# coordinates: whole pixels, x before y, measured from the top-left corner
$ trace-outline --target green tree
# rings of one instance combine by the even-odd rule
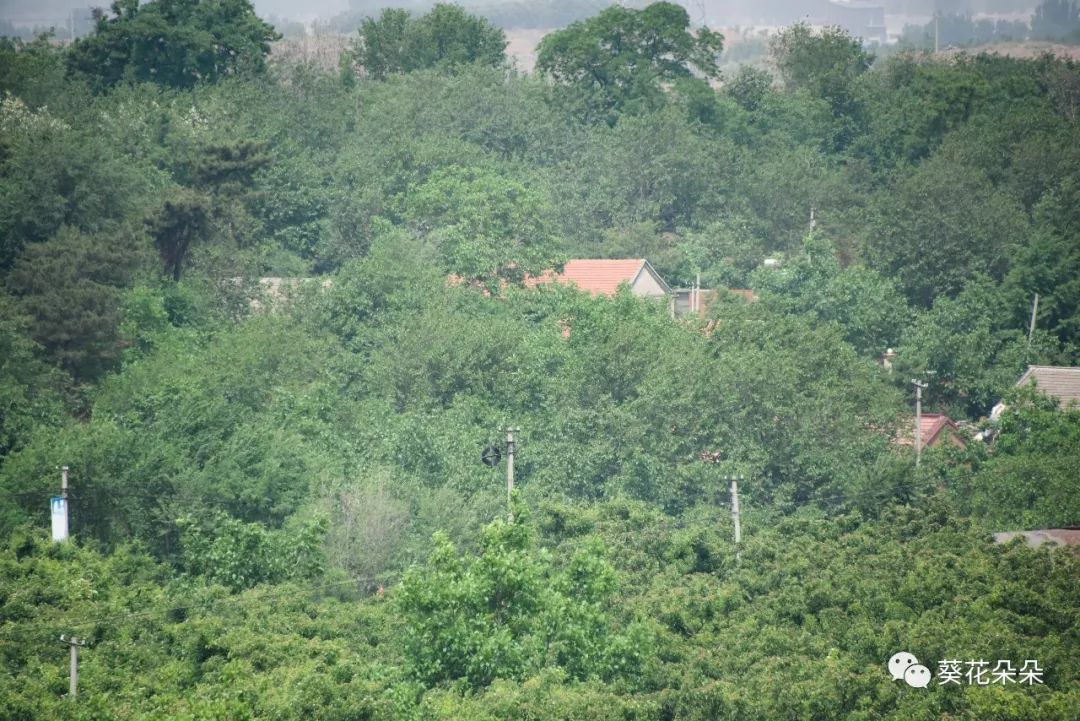
[[[454,71],[473,64],[497,68],[505,62],[506,39],[504,33],[484,19],[470,14],[458,5],[437,3],[429,12],[419,17],[414,17],[405,9],[385,8],[378,19],[366,18],[359,29],[359,37],[354,40],[347,59],[353,67],[376,79],[385,79],[390,75],[428,68]]]
[[[1080,186],[1074,179],[1067,179],[1044,195],[1035,209],[1035,228],[1030,241],[1017,249],[1003,287],[1014,313],[1014,323],[1021,327],[1030,320],[1030,306],[1035,293],[1039,294],[1037,326],[1052,333],[1067,346],[1074,361],[1080,351],[1080,242],[1080,217],[1076,214],[1080,201]]]
[[[426,181],[407,194],[405,201],[405,217],[437,247],[446,269],[470,283],[478,283],[495,291],[502,280],[521,285],[527,275],[537,275],[558,264],[557,248],[547,227],[548,201],[541,191],[488,167],[454,167],[434,172]]]
[[[63,376],[44,362],[42,349],[29,338],[30,319],[19,314],[12,299],[5,294],[0,294],[0,463],[8,453],[21,447],[35,431],[56,425],[61,420],[63,407],[59,393],[63,386]]]
[[[246,523],[218,512],[207,519],[181,518],[176,522],[180,529],[183,568],[189,573],[203,576],[209,582],[227,586],[235,591],[252,587],[260,583],[279,583],[287,579],[307,579],[320,575],[324,569],[323,543],[326,527],[325,520],[315,519],[285,529],[269,531],[257,523]]]
[[[1080,4],[1070,0],[1043,0],[1036,8],[1031,20],[1031,34],[1034,39],[1058,39],[1068,37],[1080,31]]]
[[[1021,388],[1010,388],[1001,399],[1007,404],[994,430],[993,445],[983,458],[957,468],[949,475],[957,477],[949,482],[962,509],[1002,529],[1014,529],[1073,526],[1080,517],[1080,491],[1075,482],[1075,450],[1080,442],[1080,409],[1060,410],[1057,399],[1052,399],[1035,385]]]
[[[575,679],[625,677],[633,673],[644,652],[630,643],[632,633],[641,636],[641,628],[620,632],[611,621],[606,605],[616,587],[616,577],[596,543],[582,550],[562,569],[555,568],[549,555],[535,548],[531,533],[521,520],[523,509],[519,504],[514,523],[496,522],[485,528],[479,556],[472,560],[461,558],[444,534],[436,534],[434,549],[426,568],[413,568],[403,580],[397,600],[407,627],[406,652],[413,673],[428,686],[459,679],[478,689],[498,678],[520,679],[547,667],[560,667]]]
[[[50,359],[80,382],[94,380],[116,365],[121,356],[122,344],[119,332],[122,290],[131,285],[135,275],[146,267],[148,245],[142,234],[128,230],[111,234],[87,235],[65,227],[55,238],[29,247],[19,258],[5,279],[6,288],[16,298],[19,308],[32,319],[31,331],[34,340],[44,348]]]
[[[880,195],[869,221],[863,241],[862,253],[869,266],[898,280],[910,302],[915,306],[930,307],[937,296],[956,296],[972,277],[982,274],[999,281],[1008,270],[1010,256],[1025,240],[1029,232],[1029,223],[1018,203],[994,185],[986,174],[943,158],[935,157],[898,179],[890,192]]]
[[[102,141],[88,121],[76,128],[44,108],[33,109],[18,97],[6,95],[0,99],[0,274],[7,269],[26,246],[48,240],[64,225],[92,233],[114,228],[137,212],[148,186],[152,188],[159,175],[142,160],[132,161]]]
[[[1056,341],[1045,330],[1036,334],[1029,352],[1023,325],[1013,321],[1018,314],[1010,311],[1007,297],[999,286],[985,277],[975,277],[956,298],[940,297],[930,310],[922,312],[903,336],[898,349],[898,364],[903,373],[902,378],[920,377],[927,371],[934,371],[926,397],[928,403],[941,405],[956,416],[967,415],[978,417],[988,412],[1022,373],[1026,362],[1055,362],[1058,358]]]
[[[98,12],[93,34],[75,41],[68,53],[69,72],[87,76],[98,90],[105,89],[124,81],[151,82],[178,88],[188,88],[199,82],[214,82],[225,76],[247,70],[258,72],[264,69],[271,42],[280,37],[273,27],[257,16],[249,0],[217,0],[210,2],[195,0],[156,0],[143,4],[136,0],[116,0],[111,7],[111,13]]]
[[[65,98],[76,103],[82,100],[86,90],[66,81],[63,50],[52,43],[47,35],[41,35],[30,42],[7,37],[0,37],[0,95],[11,94],[20,98],[32,108],[47,106],[54,108],[65,105]]]
[[[850,114],[852,110],[852,86],[856,78],[868,70],[874,59],[873,55],[863,49],[860,40],[839,27],[828,27],[816,32],[804,23],[797,23],[781,31],[770,42],[770,54],[786,87],[793,90],[805,90],[828,101],[837,114]]]
[[[189,254],[194,246],[204,241],[209,231],[209,216],[208,199],[203,195],[190,191],[178,191],[170,198],[164,200],[159,210],[148,219],[148,226],[166,272],[175,281],[179,281],[182,273],[189,260]]]
[[[567,85],[576,93],[587,120],[611,120],[611,112],[634,111],[657,107],[663,103],[663,84],[699,76],[710,80],[719,77],[718,58],[723,49],[723,36],[706,28],[692,34],[688,14],[684,8],[673,3],[656,2],[641,10],[615,5],[586,20],[575,22],[566,28],[546,35],[537,48],[537,69],[560,83]]]
[[[845,339],[863,355],[876,358],[888,347],[896,346],[902,334],[912,319],[911,310],[895,282],[870,269],[860,266],[840,267],[833,244],[826,237],[813,232],[804,241],[803,252],[778,269],[761,269],[755,275],[753,288],[769,296],[765,300],[776,305],[779,311],[809,313],[822,322],[838,324],[842,329]]]

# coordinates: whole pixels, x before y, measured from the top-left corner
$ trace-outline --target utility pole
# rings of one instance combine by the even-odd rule
[[[738,563],[741,559],[741,520],[738,490],[738,482],[741,478],[730,478],[730,484],[731,506],[732,517],[734,526],[734,542],[736,550],[736,559]]]
[[[939,13],[935,8],[934,17],[934,52],[936,55],[939,51]]]
[[[915,447],[916,459],[915,464],[918,469],[921,459],[922,444],[921,431],[921,410],[922,390],[928,387],[927,383],[923,383],[916,379],[911,379],[916,389],[916,407],[915,430]]]
[[[745,479],[741,476],[726,476],[723,480],[729,483],[731,512],[734,530],[734,541],[737,562],[741,560],[741,515],[740,511],[738,483]],[[705,450],[699,454],[699,459],[706,463],[717,464],[723,462],[722,452]]]
[[[1036,324],[1036,316],[1038,308],[1039,298],[1038,292],[1034,296],[1033,305],[1029,327],[1027,350],[1025,358],[1026,363],[1029,355],[1034,331]]]
[[[50,498],[50,508],[52,535],[54,541],[62,542],[67,540],[69,532],[68,505],[68,492],[69,466],[62,466],[61,495]]]
[[[508,515],[511,522],[513,521],[512,496],[514,485],[514,464],[516,445],[514,434],[521,429],[514,427],[509,427],[506,429],[507,435],[506,441],[507,447],[507,495]]]
[[[78,666],[79,648],[86,645],[85,639],[81,639],[74,636],[68,637],[62,634],[59,638],[61,642],[67,644],[70,648],[70,661],[69,688],[68,701],[74,701],[77,695],[78,673]]]

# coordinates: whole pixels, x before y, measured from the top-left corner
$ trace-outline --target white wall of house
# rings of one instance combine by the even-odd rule
[[[633,294],[639,297],[657,297],[667,295],[667,290],[657,278],[651,273],[647,267],[643,267],[630,287]]]

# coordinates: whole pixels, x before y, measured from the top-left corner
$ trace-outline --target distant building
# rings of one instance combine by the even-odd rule
[[[696,0],[692,5],[691,15],[694,22],[703,22],[711,27],[741,25],[783,27],[800,21],[819,26],[839,26],[868,43],[886,44],[887,40],[885,17],[885,5],[883,0],[802,0],[796,2],[763,2],[759,0]]]
[[[1015,385],[1019,387],[1035,383],[1041,392],[1058,400],[1060,409],[1064,409],[1074,406],[1080,406],[1080,367],[1051,366],[1031,365]]]
[[[639,297],[664,297],[672,295],[673,290],[663,279],[646,259],[573,259],[566,262],[561,273],[550,272],[526,279],[526,285],[530,287],[554,282],[575,287],[594,296],[614,296],[619,287],[624,283],[629,286],[631,293]]]
[[[946,415],[940,414],[921,414],[920,433],[922,448],[929,448],[947,444],[960,448],[966,447],[967,442],[958,425]],[[897,445],[906,446],[914,446],[914,418],[910,418],[901,427],[901,434],[895,441]]]
[[[1027,370],[1016,383],[1016,387],[1022,387],[1034,383],[1041,392],[1057,400],[1060,409],[1065,410],[1069,408],[1080,408],[1080,367],[1030,365]],[[1004,402],[999,402],[993,409],[990,416],[991,420],[998,420],[1006,407]]]
[[[888,40],[885,21],[885,9],[883,4],[869,0],[830,0],[823,4],[816,2],[812,3],[814,9],[810,14],[811,22],[815,24],[839,26],[868,43],[886,44]]]

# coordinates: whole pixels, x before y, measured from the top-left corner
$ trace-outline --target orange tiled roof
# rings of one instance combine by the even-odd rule
[[[595,295],[613,296],[622,283],[632,284],[645,266],[645,259],[573,259],[566,262],[562,273],[556,274],[549,272],[537,277],[530,277],[525,283],[530,287],[551,282],[577,286],[581,290]]]
[[[920,421],[920,434],[923,447],[929,447],[935,445],[939,442],[942,432],[947,428],[951,428],[954,434],[958,431],[956,425],[948,416],[941,414],[922,414]],[[914,435],[910,421],[904,424],[908,430],[901,429],[901,435],[896,442],[900,445],[914,445]]]

